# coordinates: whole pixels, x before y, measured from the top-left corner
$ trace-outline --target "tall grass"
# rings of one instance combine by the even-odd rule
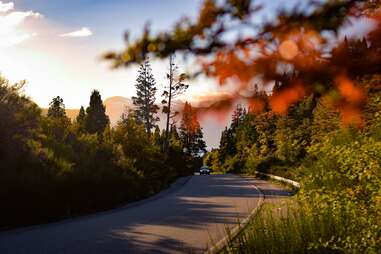
[[[230,239],[228,245],[224,251],[226,253],[248,253],[253,254],[257,253],[264,254],[301,253],[347,253],[337,245],[335,237],[340,237],[345,231],[346,225],[348,221],[344,213],[338,216],[329,211],[317,214],[311,213],[307,207],[300,205],[288,205],[281,207],[274,207],[274,205],[265,205],[262,209],[252,220],[242,233],[233,239]]]

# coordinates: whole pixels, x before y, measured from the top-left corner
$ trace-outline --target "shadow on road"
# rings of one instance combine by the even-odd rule
[[[260,193],[252,184],[259,186],[265,193],[267,197],[274,198],[282,196],[289,196],[287,192],[272,188],[262,180],[249,180],[233,175],[212,175],[210,176],[193,176],[184,186],[152,200],[127,208],[108,212],[75,220],[44,226],[34,229],[0,235],[0,253],[4,254],[9,253],[74,253],[181,253],[196,253],[205,251],[212,237],[216,242],[225,235],[225,226],[236,226],[239,220],[244,219],[258,203]]]

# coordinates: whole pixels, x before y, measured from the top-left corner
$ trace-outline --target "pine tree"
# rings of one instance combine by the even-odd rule
[[[220,140],[219,149],[219,159],[221,163],[224,163],[226,158],[229,156],[234,156],[236,153],[236,143],[235,132],[231,127],[229,128],[226,127],[224,131],[222,132]]]
[[[232,125],[231,123],[232,128],[234,128],[238,127],[239,124],[243,118],[244,115],[246,111],[245,110],[241,105],[242,104],[237,104],[236,108],[233,113],[232,118]]]
[[[150,65],[147,58],[141,66],[140,64],[139,75],[137,79],[136,88],[137,92],[136,97],[132,97],[134,106],[136,106],[135,113],[136,120],[140,123],[144,124],[146,131],[150,136],[151,130],[156,126],[156,122],[160,120],[156,115],[159,108],[155,103],[155,97],[156,91],[155,82]]]
[[[180,137],[178,132],[177,129],[176,125],[171,125],[170,134],[171,134],[171,138],[178,140],[180,140]]]
[[[79,124],[83,124],[85,120],[86,114],[85,110],[83,106],[81,106],[78,116],[76,118],[76,122]]]
[[[206,151],[206,145],[203,139],[203,135],[202,130],[198,121],[197,116],[192,107],[187,101],[184,106],[182,119],[180,129],[180,137],[184,151],[187,154],[194,157],[198,157],[199,154]]]
[[[179,112],[173,112],[173,100],[178,96],[184,93],[189,86],[183,83],[185,79],[185,74],[177,75],[176,74],[177,67],[174,62],[174,57],[172,54],[169,58],[169,73],[167,73],[167,77],[169,81],[169,85],[163,93],[162,96],[165,98],[162,100],[163,108],[163,113],[165,113],[167,118],[166,120],[166,124],[164,140],[164,150],[167,151],[169,145],[170,133],[170,120],[175,118]]]
[[[79,131],[84,131],[85,124],[86,114],[85,110],[83,106],[81,106],[79,113],[76,118],[76,121]]]
[[[66,117],[65,106],[63,102],[63,100],[60,96],[56,96],[58,97],[53,98],[51,102],[49,103],[49,107],[47,115],[48,117],[57,118],[62,118]]]
[[[88,108],[86,109],[85,126],[86,131],[93,134],[94,133],[98,133],[98,134],[102,133],[109,124],[109,118],[106,114],[105,111],[105,107],[101,98],[99,91],[95,90],[94,90],[91,95],[90,100],[90,104]]]

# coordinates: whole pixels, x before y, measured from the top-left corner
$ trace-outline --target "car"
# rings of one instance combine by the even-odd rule
[[[209,175],[210,174],[210,170],[208,166],[202,166],[199,171],[200,173],[200,175]]]

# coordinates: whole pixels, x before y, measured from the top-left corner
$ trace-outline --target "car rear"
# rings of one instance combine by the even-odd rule
[[[200,168],[200,175],[209,175],[210,173],[210,169],[206,166],[204,166]]]

